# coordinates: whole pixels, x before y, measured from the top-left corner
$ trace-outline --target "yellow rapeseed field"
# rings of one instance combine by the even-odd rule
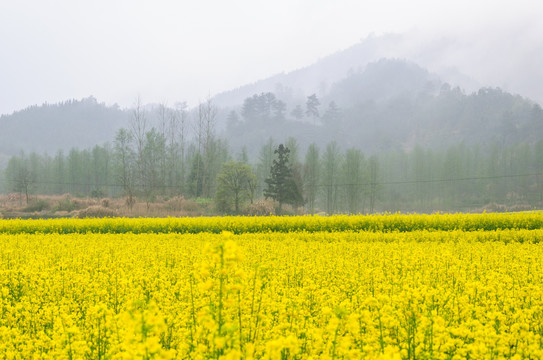
[[[543,213],[518,214],[391,215],[367,216],[165,219],[0,220],[0,359],[466,359],[543,359]]]

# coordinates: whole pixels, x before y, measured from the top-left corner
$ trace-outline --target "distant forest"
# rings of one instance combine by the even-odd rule
[[[352,148],[343,151],[335,140],[323,147],[313,144],[304,152],[300,151],[296,138],[290,138],[284,143],[290,150],[289,161],[304,198],[303,207],[307,213],[367,213],[387,211],[420,212],[451,211],[480,211],[486,207],[490,210],[526,210],[543,207],[543,139],[532,145],[525,143],[507,146],[496,143],[487,148],[462,144],[437,151],[416,146],[411,152],[394,151],[378,155],[367,156],[360,149]],[[71,194],[84,197],[136,197],[152,202],[158,197],[166,199],[181,195],[187,198],[216,198],[217,176],[225,163],[234,161],[250,165],[256,177],[255,199],[262,198],[278,144],[271,138],[261,146],[256,162],[249,162],[247,154],[243,151],[234,155],[229,151],[226,142],[206,133],[207,126],[204,120],[199,142],[182,142],[171,136],[173,121],[163,131],[153,128],[136,138],[128,128],[119,130],[113,144],[82,150],[73,149],[67,153],[60,151],[54,156],[22,153],[11,158],[4,172],[3,191],[31,194]]]
[[[289,166],[304,199],[297,205],[309,213],[366,213],[388,211],[465,211],[543,208],[543,111],[539,105],[521,97],[496,89],[484,88],[473,94],[468,94],[441,81],[416,65],[397,60],[383,60],[370,65],[363,71],[353,72],[321,93],[299,95],[295,90],[278,87],[277,92],[261,92],[245,98],[241,104],[217,106],[211,97],[191,110],[181,103],[171,107],[164,105],[144,106],[138,98],[132,110],[125,110],[100,104],[93,98],[31,108],[0,119],[2,146],[0,150],[6,159],[0,189],[3,193],[18,192],[25,194],[69,194],[88,197],[128,197],[151,201],[179,196],[195,199],[218,199],[218,178],[226,163],[248,164],[256,179],[252,195],[244,200],[244,208],[263,196],[279,143],[289,148]],[[59,129],[56,143],[44,144],[42,140]],[[14,147],[23,131],[25,141],[20,149]]]

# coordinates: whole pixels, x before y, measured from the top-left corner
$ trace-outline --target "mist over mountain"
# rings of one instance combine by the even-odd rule
[[[254,93],[229,106],[221,105],[212,97],[190,110],[181,102],[170,108],[164,104],[144,104],[137,99],[135,108],[124,110],[98,103],[93,97],[51,105],[36,106],[0,118],[0,167],[2,179],[0,190],[25,193],[29,190],[44,194],[79,194],[87,196],[131,196],[151,200],[157,195],[193,198],[214,198],[217,194],[217,180],[224,164],[236,159],[253,170],[256,198],[263,196],[276,147],[281,143],[288,147],[300,189],[310,180],[309,165],[326,173],[305,197],[313,199],[309,209],[322,209],[327,213],[369,211],[426,211],[479,208],[494,203],[525,209],[540,207],[543,194],[541,178],[543,146],[543,110],[537,102],[495,87],[483,87],[474,92],[468,92],[443,80],[439,75],[411,61],[382,58],[363,67],[347,70],[346,75],[327,86],[320,93],[294,92],[286,85],[276,84],[275,91]],[[356,200],[347,188],[357,178],[365,192]],[[458,185],[457,177],[474,180],[466,187]],[[380,186],[367,187],[369,179]],[[445,186],[440,179],[451,179]]]
[[[430,33],[414,30],[400,34],[371,35],[352,46],[323,58],[308,66],[288,73],[283,73],[215,95],[214,100],[220,106],[234,106],[255,93],[273,92],[282,99],[299,98],[306,94],[315,93],[321,97],[326,95],[332,85],[352,73],[364,70],[368,64],[384,58],[399,59],[415,63],[438,76],[441,80],[461,89],[468,93],[476,92],[481,87],[499,87],[505,91],[523,95],[543,104],[543,83],[536,80],[543,76],[543,70],[539,65],[543,60],[543,47],[532,45],[541,42],[537,38],[538,28],[533,28],[534,24],[528,22],[525,27],[520,27],[514,31],[506,25],[492,30],[493,36],[480,37],[475,33],[464,34]]]
[[[98,103],[94,97],[90,97],[80,100],[70,100],[57,104],[44,104],[40,106],[32,106],[9,115],[0,116],[0,153],[7,155],[14,155],[21,151],[53,154],[59,150],[67,151],[72,148],[86,148],[109,141],[113,140],[116,131],[127,124],[130,113],[122,110],[115,106],[107,106],[102,103]]]
[[[401,50],[406,42],[405,35],[391,34],[377,37],[371,36],[353,46],[321,59],[306,67],[287,73],[278,74],[245,86],[218,94],[213,98],[218,106],[235,106],[243,102],[244,98],[263,92],[272,92],[284,101],[301,100],[308,94],[314,93],[321,97],[326,96],[334,85],[351,74],[363,71],[369,63],[385,58],[407,59],[406,52]],[[475,81],[464,75],[458,75],[459,80],[454,83],[470,90],[476,89]]]
[[[411,62],[391,59],[383,59],[368,64],[363,70],[351,71],[349,75],[333,84],[323,97],[319,98],[318,116],[308,116],[306,99],[282,98],[272,93],[263,93],[247,98],[239,109],[239,120],[228,122],[226,136],[234,150],[244,146],[251,152],[258,152],[258,146],[271,137],[280,142],[290,137],[296,138],[303,149],[313,142],[321,146],[334,140],[343,148],[355,147],[370,153],[379,153],[395,150],[409,151],[416,145],[435,149],[439,149],[459,143],[489,145],[495,141],[505,145],[526,141],[532,143],[543,137],[543,112],[538,104],[521,96],[508,93],[498,88],[481,88],[477,92],[467,93],[459,87],[453,87],[425,69]],[[282,103],[285,109],[279,114],[273,109],[277,102]],[[302,109],[301,116],[294,116],[295,108]]]
[[[529,99],[522,96],[537,93],[538,86],[528,86],[524,70],[512,84],[527,91],[517,96],[495,86],[510,77],[510,72],[495,72],[495,79],[481,86],[479,80],[472,76],[483,65],[473,66],[468,63],[469,50],[461,57],[454,52],[466,48],[465,42],[443,38],[431,40],[413,32],[401,35],[370,36],[354,46],[330,55],[302,69],[273,76],[212,97],[211,101],[217,109],[215,129],[218,136],[226,138],[234,155],[244,148],[252,159],[257,158],[261,145],[271,138],[281,143],[291,136],[297,140],[303,150],[312,142],[322,146],[336,140],[342,148],[355,147],[370,153],[400,150],[408,151],[417,145],[433,148],[439,148],[462,142],[473,144],[535,142],[543,136],[543,114],[535,96]],[[21,151],[53,154],[59,150],[67,151],[72,148],[87,148],[113,140],[118,129],[128,127],[133,112],[100,103],[93,97],[51,105],[33,106],[0,118],[0,167],[6,164],[9,157]],[[156,106],[144,107],[153,127],[157,125]],[[312,94],[317,100],[316,113],[308,114],[307,101]],[[199,112],[197,107],[188,110],[188,123],[195,122]],[[189,124],[186,132],[194,137],[194,126]],[[448,58],[455,59],[461,64],[455,67]],[[537,59],[540,50],[534,49],[533,54]],[[529,66],[526,71],[538,72]],[[496,66],[488,62],[489,69]]]

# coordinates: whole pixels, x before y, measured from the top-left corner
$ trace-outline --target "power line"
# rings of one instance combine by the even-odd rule
[[[543,176],[543,173],[531,173],[529,174],[520,174],[500,175],[456,178],[436,179],[406,180],[374,182],[344,183],[322,184],[307,185],[313,187],[348,186],[367,186],[390,185],[401,185],[410,184],[455,182],[479,180],[492,180],[508,178],[517,178],[526,177]],[[28,185],[45,185],[68,186],[106,187],[113,187],[122,188],[126,185],[118,184],[88,183],[68,182],[40,181],[30,181]],[[167,188],[179,188],[179,185],[154,185],[154,186],[139,184],[133,184],[131,188],[152,188],[156,189]],[[21,183],[21,181],[10,179],[5,179],[4,182],[15,183]]]
[[[523,174],[501,175],[476,177],[451,178],[449,179],[435,179],[421,180],[405,181],[383,182],[377,184],[388,185],[400,184],[421,183],[431,183],[454,182],[459,181],[482,180],[487,180],[507,178],[532,177],[530,176],[543,176],[543,173],[533,173],[529,174]]]

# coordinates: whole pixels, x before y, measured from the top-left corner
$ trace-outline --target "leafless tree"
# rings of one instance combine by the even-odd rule
[[[203,187],[204,196],[209,196],[212,192],[212,185],[216,176],[217,171],[214,171],[215,149],[214,142],[217,111],[217,107],[213,103],[209,96],[202,108],[203,112],[203,137],[204,155],[203,153],[204,165]]]
[[[144,153],[147,129],[147,119],[146,114],[141,101],[141,97],[138,95],[135,101],[132,116],[130,123],[130,133],[136,144],[136,153],[138,176],[140,179],[140,183],[144,183],[145,170]]]
[[[168,130],[169,132],[168,119],[168,110],[166,104],[160,103],[158,106],[157,111],[158,119],[159,133],[162,137],[164,141],[165,146],[169,137]],[[161,149],[160,168],[160,175],[162,183],[165,184],[167,181],[167,174],[168,170],[167,161],[168,151],[165,149]]]

